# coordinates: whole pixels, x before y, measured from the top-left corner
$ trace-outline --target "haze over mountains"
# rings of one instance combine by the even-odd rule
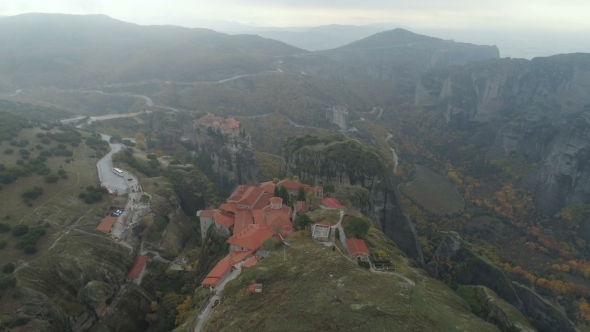
[[[230,22],[227,30],[257,34],[230,34],[202,28],[136,25],[100,15],[27,14],[0,18],[0,187],[1,233],[10,231],[0,243],[0,265],[5,264],[0,280],[0,329],[60,331],[190,331],[335,330],[452,331],[577,332],[590,330],[590,166],[590,58],[590,54],[576,53],[526,59],[505,59],[501,45],[475,38],[469,43],[454,35],[442,36],[390,25],[331,25],[308,28],[257,28]],[[272,194],[299,211],[293,222],[284,219],[291,247],[281,248],[282,240],[270,241],[263,248],[269,254],[225,286],[222,303],[215,307],[203,280],[230,249],[226,238],[238,220],[243,227],[251,221],[238,204],[224,204],[237,185],[266,183],[268,200]],[[104,158],[99,164],[121,168],[140,183],[144,194],[108,195],[96,171],[97,159]],[[363,239],[374,268],[350,259],[343,237]],[[335,224],[327,246],[312,241],[312,220]],[[102,218],[123,206],[129,207],[112,229],[95,230]],[[141,280],[128,276],[138,254],[151,256]],[[346,205],[346,212],[321,208],[320,191]],[[262,294],[249,292],[253,280],[264,285]],[[314,194],[296,190],[298,182],[314,187]],[[200,219],[206,209],[218,221]],[[239,187],[237,194],[263,191]],[[285,177],[293,190],[278,187]],[[515,50],[533,53],[528,44]],[[215,21],[217,31],[229,24]],[[226,227],[202,228],[214,222]],[[26,225],[34,233],[22,236]],[[107,155],[115,146],[124,150]]]

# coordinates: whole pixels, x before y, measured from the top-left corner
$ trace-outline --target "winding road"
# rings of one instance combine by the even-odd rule
[[[395,174],[397,170],[398,164],[398,159],[399,159],[394,148],[388,142],[388,140],[392,138],[393,136],[392,134],[388,132],[388,134],[386,138],[385,137],[385,142],[388,144],[393,157],[394,163],[393,173]]]

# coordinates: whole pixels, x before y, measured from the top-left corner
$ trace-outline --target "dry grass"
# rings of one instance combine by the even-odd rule
[[[286,250],[286,260],[282,250],[275,251],[226,286],[224,303],[213,313],[204,331],[497,331],[493,326],[472,315],[467,304],[445,285],[431,278],[425,277],[422,271],[409,267],[393,247],[386,245],[393,258],[399,267],[400,274],[373,273],[348,260],[336,251],[324,246],[313,243],[307,238],[290,238],[292,246]],[[263,292],[248,295],[246,288],[254,280],[263,285]]]
[[[14,247],[18,239],[9,233],[1,234],[0,239],[8,240],[7,247],[1,250],[0,265],[13,261],[21,260],[28,261],[41,258],[46,250],[58,239],[65,241],[69,235],[79,234],[83,231],[95,233],[94,229],[103,216],[110,201],[120,199],[111,196],[98,203],[90,205],[85,204],[77,195],[90,185],[98,185],[98,179],[96,165],[98,159],[88,157],[95,152],[90,149],[82,142],[77,148],[68,145],[68,149],[75,152],[70,163],[64,162],[69,157],[57,156],[49,157],[45,163],[54,175],[59,168],[65,169],[68,179],[60,179],[55,183],[47,184],[41,175],[33,174],[28,177],[19,177],[15,183],[4,185],[0,193],[0,222],[14,226],[22,223],[30,226],[50,223],[51,227],[47,229],[47,234],[40,239],[37,245],[38,250],[36,254],[30,255]],[[16,160],[20,159],[17,148],[10,146],[8,142],[0,142],[0,162],[9,168],[16,164]],[[35,134],[43,131],[37,128],[23,130],[17,139],[28,139],[29,145],[25,148],[30,148],[40,144],[47,149],[58,144],[52,140],[50,145],[41,144]],[[33,206],[28,206],[21,196],[24,191],[35,186],[41,186],[44,190],[43,194],[31,202]],[[16,149],[13,154],[7,155],[2,152],[9,147]],[[39,150],[36,149],[30,153],[32,158],[39,155]],[[80,231],[68,231],[66,227],[78,229]],[[84,137],[90,135],[83,132]]]

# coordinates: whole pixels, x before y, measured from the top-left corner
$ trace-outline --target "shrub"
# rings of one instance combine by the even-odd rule
[[[72,161],[69,159],[65,159],[66,164],[67,163],[70,163]]]
[[[12,235],[15,236],[22,236],[28,233],[29,229],[30,228],[26,225],[21,225],[23,224],[19,225],[18,225],[12,228]]]
[[[7,241],[5,240],[0,240],[0,249],[2,249],[6,247]]]
[[[9,277],[5,276],[7,277],[0,278],[0,289],[4,290],[8,288],[9,287],[15,287],[16,285],[16,280],[13,276]]]
[[[15,149],[9,148],[3,151],[5,152],[3,153],[7,154],[11,154],[15,151],[13,150]]]
[[[156,242],[161,240],[162,238],[162,234],[158,232],[154,232],[148,237],[148,241],[152,242]]]
[[[13,273],[15,269],[15,265],[12,263],[8,263],[3,266],[3,273],[8,274]]]
[[[58,176],[54,174],[46,175],[44,179],[46,183],[54,183],[58,181],[59,179],[59,177]]]
[[[66,173],[67,172],[63,169],[59,169],[57,173],[59,176],[65,175]]]
[[[31,228],[29,232],[21,238],[21,240],[17,242],[16,247],[16,248],[21,249],[25,248],[30,245],[36,245],[37,242],[41,236],[45,235],[46,231],[46,229],[42,226],[38,226]]]
[[[36,252],[37,250],[36,245],[31,244],[24,246],[24,251],[29,254],[32,254]]]
[[[31,199],[33,200],[40,196],[43,192],[43,189],[40,187],[36,186],[24,192],[21,196],[26,199]]]
[[[44,150],[40,152],[40,155],[45,157],[49,157],[53,155],[54,154],[50,151],[48,150]]]
[[[370,263],[365,261],[358,261],[358,265],[367,269],[371,268],[370,267]]]
[[[42,138],[46,136],[44,133],[37,133],[36,136],[38,138]]]
[[[25,160],[19,159],[16,161],[16,164],[20,166],[24,165],[25,162],[23,161]]]
[[[8,232],[11,228],[11,226],[7,224],[0,223],[0,233],[3,233]]]
[[[23,156],[28,155],[30,155],[30,152],[28,150],[24,149],[19,149],[19,154]]]
[[[167,222],[165,218],[161,216],[159,216],[155,218],[153,222],[158,227],[159,231],[163,231],[166,227],[167,226]]]
[[[39,141],[42,141],[40,142],[47,145],[50,144],[50,139],[46,137],[44,138],[43,138]]]
[[[78,197],[82,199],[84,199],[86,197],[86,193],[83,192],[79,194]]]

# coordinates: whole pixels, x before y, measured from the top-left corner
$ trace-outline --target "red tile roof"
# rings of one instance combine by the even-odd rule
[[[307,205],[308,204],[304,201],[297,201],[296,208],[296,212],[299,213],[304,213],[308,212]]]
[[[234,266],[241,261],[254,253],[251,251],[234,251],[222,259],[218,263],[209,273],[206,277],[201,284],[207,286],[215,286],[230,270]]]
[[[245,262],[242,266],[242,268],[248,268],[254,265],[258,262],[259,259],[258,256],[253,256]],[[254,286],[253,284],[252,286]]]
[[[354,258],[364,256],[369,254],[369,250],[366,245],[364,241],[359,239],[354,238],[350,238],[345,241],[349,251],[350,255]]]
[[[235,216],[234,230],[234,234],[240,233],[242,231],[247,227],[253,223],[253,219],[252,212],[249,210],[237,210]]]
[[[215,211],[216,210],[200,210],[199,217],[212,217],[214,215]]]
[[[325,198],[321,200],[321,204],[327,207],[327,208],[336,209],[343,207],[345,207],[339,201],[334,198]]]
[[[220,278],[208,277],[207,277],[200,283],[204,286],[215,286],[220,280]]]
[[[270,199],[272,199],[273,195],[273,193],[263,193],[260,197],[258,201],[256,203],[252,208],[252,210],[260,210],[269,205]]]
[[[257,201],[261,195],[262,195],[263,191],[261,188],[257,187],[250,187],[245,190],[245,191],[237,203],[239,205],[253,206]]]
[[[286,189],[297,190],[301,187],[302,187],[305,189],[309,188],[309,185],[301,183],[288,180],[282,180],[277,183],[278,186],[284,186]]]
[[[254,223],[260,226],[261,228],[268,227],[267,223],[265,219],[263,219],[263,211],[259,210],[252,210],[253,220],[254,218]]]
[[[234,225],[235,221],[234,216],[231,216],[227,214],[223,213],[219,211],[215,211],[214,217],[214,221],[219,224],[228,228],[229,228]]]
[[[115,217],[108,215],[110,216],[106,216],[96,228],[96,230],[107,233],[110,233],[112,227],[117,220],[117,217]]]
[[[229,254],[229,259],[230,263],[234,263],[234,265],[242,261],[247,258],[253,254],[253,251],[234,251]]]
[[[127,279],[135,279],[139,278],[146,265],[148,257],[149,256],[141,255],[135,258],[131,268],[129,272],[127,273],[126,278]]]
[[[272,210],[271,212],[267,213],[266,218],[267,226],[272,228],[275,227],[291,226],[290,215],[286,213],[284,209],[279,209],[281,210]]]
[[[265,182],[260,184],[260,187],[267,193],[275,194],[274,193],[274,189],[275,191],[276,184],[275,184],[271,181],[267,182]]]
[[[250,250],[257,250],[260,246],[263,241],[275,234],[274,231],[269,228],[262,228],[258,225],[249,225],[248,227],[239,233],[235,233],[232,237],[230,237],[227,243]]]
[[[235,214],[237,209],[235,201],[231,203],[227,203],[220,205],[219,209],[223,210],[227,212],[230,212]]]

